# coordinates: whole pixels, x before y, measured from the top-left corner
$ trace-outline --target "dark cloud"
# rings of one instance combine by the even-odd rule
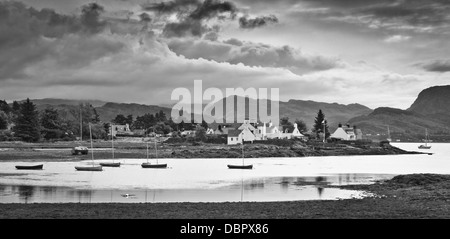
[[[74,15],[70,16],[57,13],[52,9],[45,8],[40,10],[29,7],[19,2],[8,1],[6,2],[0,2],[0,80],[11,78],[22,79],[28,78],[25,69],[28,67],[48,59],[58,59],[58,63],[66,67],[83,66],[98,58],[119,50],[123,47],[123,44],[117,44],[105,38],[95,38],[98,32],[103,30],[107,23],[100,19],[100,15],[104,8],[97,4],[88,4],[83,6],[79,16]]]
[[[148,15],[150,14],[145,13],[141,13],[139,16],[141,22],[151,22],[152,20],[150,16]]]
[[[429,62],[423,63],[418,63],[414,65],[417,66],[427,71],[434,72],[450,72],[450,59],[442,59],[438,60],[434,60]]]
[[[249,29],[253,29],[259,27],[260,27],[273,23],[278,23],[278,19],[277,17],[273,15],[268,15],[270,16],[263,16],[250,19],[251,18],[243,17],[239,18],[239,24],[241,28]]]
[[[163,34],[166,37],[176,37],[193,36],[200,37],[207,32],[209,32],[211,28],[207,26],[204,22],[210,19],[216,18],[222,20],[229,18],[234,19],[237,9],[233,3],[227,1],[211,0],[206,0],[202,1],[198,0],[177,0],[158,3],[152,3],[142,4],[141,6],[143,10],[156,12],[162,15],[172,14],[176,13],[179,22],[171,22],[164,25]]]
[[[201,22],[201,21],[190,19],[186,19],[180,22],[168,23],[164,27],[163,31],[163,35],[168,38],[175,37],[193,36],[200,37],[206,32],[210,29]]]
[[[96,3],[88,3],[90,4],[83,5],[81,9],[82,13],[80,17],[82,23],[89,31],[94,32],[98,32],[102,30],[106,24],[107,23],[101,20],[100,21],[100,16],[104,11],[104,7]]]
[[[234,65],[241,64],[248,66],[286,68],[297,74],[301,74],[314,71],[318,71],[341,67],[343,63],[338,59],[316,55],[310,55],[304,54],[300,51],[288,46],[277,47],[265,44],[249,42],[243,42],[236,39],[230,39],[224,42],[187,39],[187,40],[178,39],[169,40],[168,45],[171,51],[190,59],[197,59],[201,58],[221,62],[227,62]]]
[[[189,10],[189,8],[193,7],[197,7],[201,5],[201,4],[200,0],[174,0],[176,1],[171,1],[156,3],[147,3],[141,4],[142,9],[148,11],[154,11],[159,13],[162,14],[182,12]]]
[[[205,0],[202,4],[197,7],[190,15],[190,18],[199,20],[202,19],[210,19],[218,16],[223,13],[227,13],[234,14],[237,10],[236,6],[232,3],[227,1],[223,2],[218,0]]]

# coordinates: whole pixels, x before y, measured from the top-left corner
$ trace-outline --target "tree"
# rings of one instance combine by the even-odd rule
[[[307,131],[307,127],[305,122],[303,120],[297,119],[296,118],[295,122],[297,125],[298,130],[301,132],[305,132]]]
[[[27,142],[36,142],[40,140],[41,136],[40,132],[39,115],[35,105],[28,99],[20,105],[20,110],[14,126],[13,131],[15,133],[15,137],[18,137]]]
[[[207,125],[206,121],[202,120],[201,126],[205,129],[207,130],[208,128],[208,123]]]
[[[0,111],[2,111],[7,114],[9,114],[12,110],[11,108],[5,100],[1,101],[3,100],[0,100]]]
[[[130,127],[133,123],[133,114],[132,116],[131,114],[127,116],[126,119],[126,123],[130,125]]]
[[[325,128],[325,138],[327,138],[330,134],[329,132],[327,123],[325,119],[325,115],[322,111],[321,109],[320,109],[315,119],[314,128],[314,132],[315,132],[317,137],[319,137],[319,133],[324,133],[324,126]]]
[[[8,125],[7,119],[7,115],[2,111],[0,111],[0,130],[2,130],[7,129]]]
[[[292,132],[294,128],[294,126],[290,121],[289,123],[289,118],[287,117],[282,117],[280,120],[280,125],[282,129],[282,133],[283,131],[284,133],[287,128],[288,132]]]
[[[95,124],[100,122],[100,119],[98,114],[95,108],[90,105],[90,108],[91,106],[93,112],[92,113],[92,117],[91,122],[94,123],[95,123]]]
[[[52,108],[47,108],[42,112],[40,121],[41,127],[41,133],[45,139],[55,139],[60,138],[64,135],[64,131],[62,129],[61,120],[57,110],[56,110]]]
[[[18,113],[19,112],[21,107],[20,108],[20,104],[16,101],[13,101],[13,105],[12,108],[13,112]]]
[[[115,119],[112,120],[113,123],[121,125],[125,125],[127,123],[127,119],[124,115],[120,114],[116,116]]]
[[[201,126],[197,126],[195,132],[195,140],[197,141],[201,141],[205,142],[207,140],[206,133],[206,129]]]

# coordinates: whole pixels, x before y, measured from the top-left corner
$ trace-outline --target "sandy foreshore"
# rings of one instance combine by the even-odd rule
[[[350,199],[331,201],[318,201],[266,202],[207,203],[151,203],[133,204],[111,203],[91,203],[49,204],[44,203],[28,204],[0,204],[0,218],[7,219],[19,219],[23,218],[30,219],[116,219],[291,219],[320,218],[356,218],[360,219],[375,218],[383,219],[394,218],[410,219],[415,218],[450,218],[450,175],[422,174],[415,174],[411,175],[399,175],[390,180],[369,185],[362,185],[344,186],[343,188],[363,190],[374,193],[379,196],[362,199]]]

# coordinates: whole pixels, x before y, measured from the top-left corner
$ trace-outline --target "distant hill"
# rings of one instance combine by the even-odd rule
[[[450,85],[445,86],[436,86],[428,88],[419,93],[418,97],[408,110],[439,119],[450,124]]]
[[[129,115],[133,115],[133,119],[136,119],[137,116],[141,116],[147,113],[154,114],[158,113],[162,110],[169,118],[171,114],[171,108],[164,107],[152,105],[148,105],[131,103],[115,103],[109,102],[100,107],[96,107],[96,110],[100,117],[100,121],[109,122],[113,119],[119,114],[121,114],[125,116]]]
[[[370,114],[372,110],[365,106],[358,104],[351,104],[347,105],[334,103],[328,103],[311,101],[297,100],[290,100],[287,102],[279,101],[279,110],[280,118],[284,117],[288,117],[289,121],[293,122],[297,119],[302,119],[310,130],[313,126],[316,115],[320,109],[324,112],[330,129],[337,128],[339,123],[346,123],[350,119],[357,116]],[[248,109],[249,110],[248,104],[250,103],[258,106],[260,102],[254,99],[246,98],[246,108],[244,114],[244,118],[249,117]],[[234,112],[226,110],[226,101],[231,100],[229,96],[215,104],[222,104],[224,112],[224,117]],[[242,99],[242,97],[234,96],[235,105],[234,110],[235,117],[239,116],[236,103],[238,98]],[[270,112],[271,107],[270,100],[267,105]],[[256,120],[256,116],[250,116],[250,119]],[[263,110],[268,110],[264,108]]]
[[[450,86],[437,86],[426,89],[419,93],[418,97],[409,109],[405,110],[383,107],[375,109],[371,114],[364,116],[359,116],[351,119],[348,123],[356,125],[363,130],[363,134],[376,134],[387,135],[387,127],[389,124],[392,138],[396,138],[405,141],[416,141],[424,138],[425,130],[427,128],[432,140],[441,141],[450,141]]]
[[[339,123],[345,124],[351,119],[358,116],[370,114],[373,110],[363,105],[357,104],[351,104],[347,105],[335,103],[328,103],[311,101],[295,100],[290,100],[287,102],[280,102],[280,117],[284,117],[287,116],[293,122],[296,118],[301,119],[306,123],[308,128],[312,128],[316,116],[320,108],[324,112],[330,129],[336,129]]]
[[[30,99],[35,105],[40,106],[49,106],[68,105],[78,105],[81,103],[86,104],[84,103],[89,103],[94,107],[98,107],[102,106],[108,102],[97,100],[79,100],[63,99],[49,98],[45,98],[43,99]],[[25,101],[26,100],[22,100],[21,102]]]

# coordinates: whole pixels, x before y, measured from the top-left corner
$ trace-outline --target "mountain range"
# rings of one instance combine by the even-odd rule
[[[331,131],[335,129],[339,123],[355,125],[360,128],[367,137],[377,135],[386,138],[388,126],[389,127],[392,138],[404,141],[411,141],[418,140],[424,137],[425,129],[427,129],[432,139],[441,140],[450,140],[450,130],[448,126],[450,125],[450,85],[448,86],[436,86],[428,88],[422,91],[412,105],[406,110],[384,107],[377,108],[373,110],[361,104],[350,104],[346,105],[342,104],[299,100],[290,100],[286,102],[280,101],[279,106],[280,117],[288,117],[292,123],[297,119],[303,120],[309,129],[311,129],[318,111],[320,108],[324,113]],[[37,106],[39,110],[51,106],[59,110],[63,117],[69,117],[75,113],[78,104],[89,102],[96,110],[103,122],[110,122],[117,114],[131,115],[135,118],[147,113],[154,114],[162,110],[169,117],[172,109],[170,105],[161,106],[130,103],[118,103],[95,100],[37,99],[32,100]],[[227,111],[224,106],[224,116],[233,112]],[[225,106],[226,97],[223,101],[219,101],[218,104],[222,103]],[[234,113],[238,114],[235,106]],[[248,105],[246,105],[246,111],[248,111]],[[252,101],[247,98],[247,102]]]

